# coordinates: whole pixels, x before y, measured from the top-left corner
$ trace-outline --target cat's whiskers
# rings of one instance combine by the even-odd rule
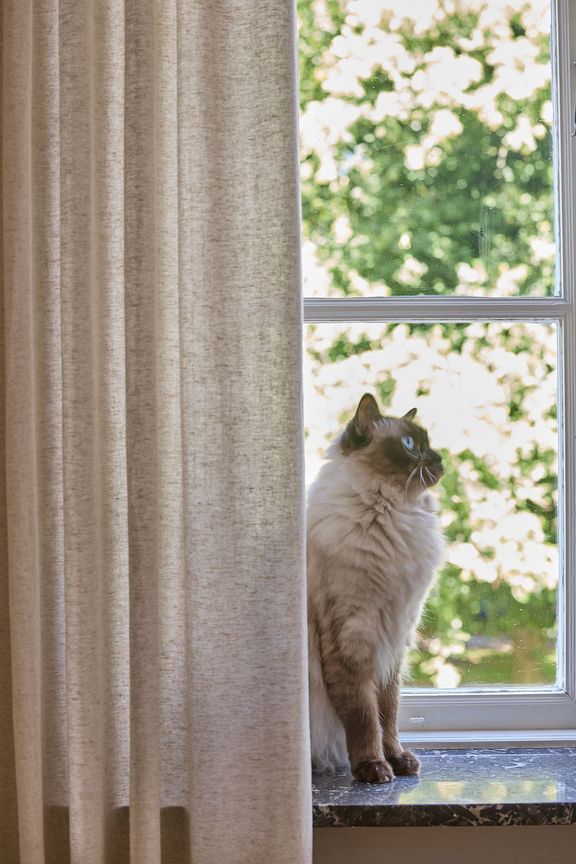
[[[419,466],[417,465],[412,471],[409,476],[406,482],[405,487],[405,495],[407,498],[408,492],[408,488],[411,481],[415,474],[418,470]]]
[[[405,496],[407,500],[409,490],[409,486],[416,473],[418,472],[418,479],[421,487],[424,491],[430,485],[435,485],[437,478],[435,472],[430,467],[423,463],[419,463],[411,472],[405,484]]]

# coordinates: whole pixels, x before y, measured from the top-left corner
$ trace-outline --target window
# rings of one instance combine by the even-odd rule
[[[305,313],[307,473],[313,477],[321,449],[368,388],[392,414],[415,406],[435,445],[444,451],[448,468],[441,492],[444,526],[449,542],[447,560],[430,601],[413,667],[413,683],[404,690],[402,723],[407,741],[566,741],[576,737],[576,594],[574,558],[574,430],[576,339],[573,234],[575,195],[571,45],[575,45],[576,25],[569,1],[481,0],[300,0]]]

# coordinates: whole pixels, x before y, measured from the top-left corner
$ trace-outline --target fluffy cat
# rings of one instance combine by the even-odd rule
[[[373,783],[389,782],[395,775],[417,774],[420,766],[415,754],[400,745],[397,724],[400,677],[404,653],[412,638],[433,576],[443,554],[443,541],[432,496],[427,490],[438,482],[443,472],[441,456],[430,448],[426,432],[412,421],[417,409],[413,409],[401,418],[383,417],[373,396],[364,394],[353,419],[328,451],[329,458],[309,491],[307,519],[308,611],[311,736],[313,765],[320,769],[350,764],[355,779]]]

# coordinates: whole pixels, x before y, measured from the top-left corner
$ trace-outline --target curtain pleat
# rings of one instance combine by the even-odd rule
[[[303,707],[301,686],[306,677],[296,628],[282,624],[303,619],[302,596],[286,587],[300,568],[301,547],[279,526],[297,523],[302,507],[300,449],[291,444],[299,439],[301,423],[300,401],[285,397],[298,391],[301,360],[293,352],[300,339],[300,297],[294,289],[299,265],[299,239],[293,42],[279,35],[293,31],[292,4],[271,0],[255,4],[201,1],[179,4],[178,119],[183,440],[185,477],[184,510],[195,518],[186,524],[186,568],[192,583],[187,596],[188,634],[202,633],[202,638],[189,640],[190,778],[192,859],[203,860],[212,848],[216,859],[225,860],[228,849],[241,847],[251,837],[246,861],[267,853],[269,860],[289,862],[296,824],[282,814],[295,811],[308,796],[309,777],[300,771],[304,742],[293,739]],[[281,783],[263,782],[261,756],[272,765],[285,748],[300,750],[292,767],[285,761]],[[270,826],[269,848],[260,847],[262,813]],[[214,795],[214,788],[229,789],[233,802]],[[242,799],[250,788],[250,807]],[[228,819],[231,809],[243,819]],[[257,623],[250,611],[259,606]]]
[[[306,711],[299,255],[294,9],[283,0],[194,0],[6,0],[2,7],[2,245],[0,443],[0,685],[0,840],[2,864],[213,864],[306,864],[310,859],[310,788]]]
[[[6,147],[13,147],[18,139],[13,125],[11,132],[7,128],[4,109],[0,113],[0,157],[2,164],[0,175],[0,192],[2,203],[0,211],[0,253],[2,257],[0,301],[0,575],[0,691],[3,695],[0,699],[0,836],[6,857],[11,862],[19,860],[18,801],[15,760],[16,738],[14,726],[12,660],[13,650],[11,642],[10,599],[8,579],[8,520],[7,503],[8,481],[6,469],[6,421],[7,407],[5,398],[7,370],[9,366],[6,335],[11,304],[6,304],[5,287],[14,274],[15,262],[5,254],[5,245],[16,240],[15,226],[20,219],[7,220],[8,201],[14,196],[14,187],[22,177],[22,169],[14,164],[12,180],[5,180]],[[0,39],[0,82],[3,109],[10,103],[6,97],[14,80],[5,74],[4,67],[11,58],[13,51],[4,47],[4,40]],[[4,34],[4,18],[11,12],[4,4],[0,4],[0,25]],[[25,99],[27,92],[22,79],[22,93]],[[16,68],[26,75],[26,66]],[[14,24],[14,32],[18,33],[21,29]]]
[[[36,484],[38,523],[38,571],[41,621],[40,670],[42,705],[40,713],[42,744],[42,794],[44,800],[65,801],[68,794],[68,771],[66,689],[66,643],[63,484],[62,392],[60,260],[60,152],[58,128],[59,120],[59,53],[52,48],[58,41],[58,8],[55,0],[45,0],[36,5],[32,21],[32,99],[31,110],[32,184],[31,197],[33,218],[31,232],[33,276],[32,293],[36,384],[34,395],[36,422],[35,432],[38,473]]]
[[[18,831],[21,861],[34,862],[41,861],[44,839],[43,823],[42,738],[40,707],[42,703],[41,658],[42,636],[40,602],[38,502],[39,487],[37,441],[36,373],[37,351],[35,336],[37,314],[34,306],[32,222],[32,146],[31,123],[32,89],[32,10],[28,5],[12,0],[3,7],[3,26],[13,28],[10,40],[4,40],[3,59],[3,241],[6,386],[6,436],[7,568],[10,576],[9,595],[10,645],[12,666],[12,705],[16,795],[19,825],[28,825],[28,831]],[[11,389],[18,398],[10,398]]]
[[[156,350],[160,336],[155,315],[156,305],[157,217],[155,203],[156,154],[155,141],[155,37],[153,0],[126,0],[125,157],[125,245],[126,385],[130,580],[130,672],[131,800],[130,819],[131,853],[145,864],[157,861],[159,856],[160,780],[159,749],[149,746],[152,740],[159,741],[160,715],[158,686],[150,689],[149,680],[159,681],[159,568],[160,502],[158,498],[160,463],[158,368]]]

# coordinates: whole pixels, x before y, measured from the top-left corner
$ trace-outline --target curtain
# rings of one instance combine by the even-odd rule
[[[290,0],[4,0],[2,7],[2,247],[0,427],[0,854],[3,864],[181,864],[301,864],[310,860],[311,817],[307,722],[303,516],[299,254],[294,11]]]

